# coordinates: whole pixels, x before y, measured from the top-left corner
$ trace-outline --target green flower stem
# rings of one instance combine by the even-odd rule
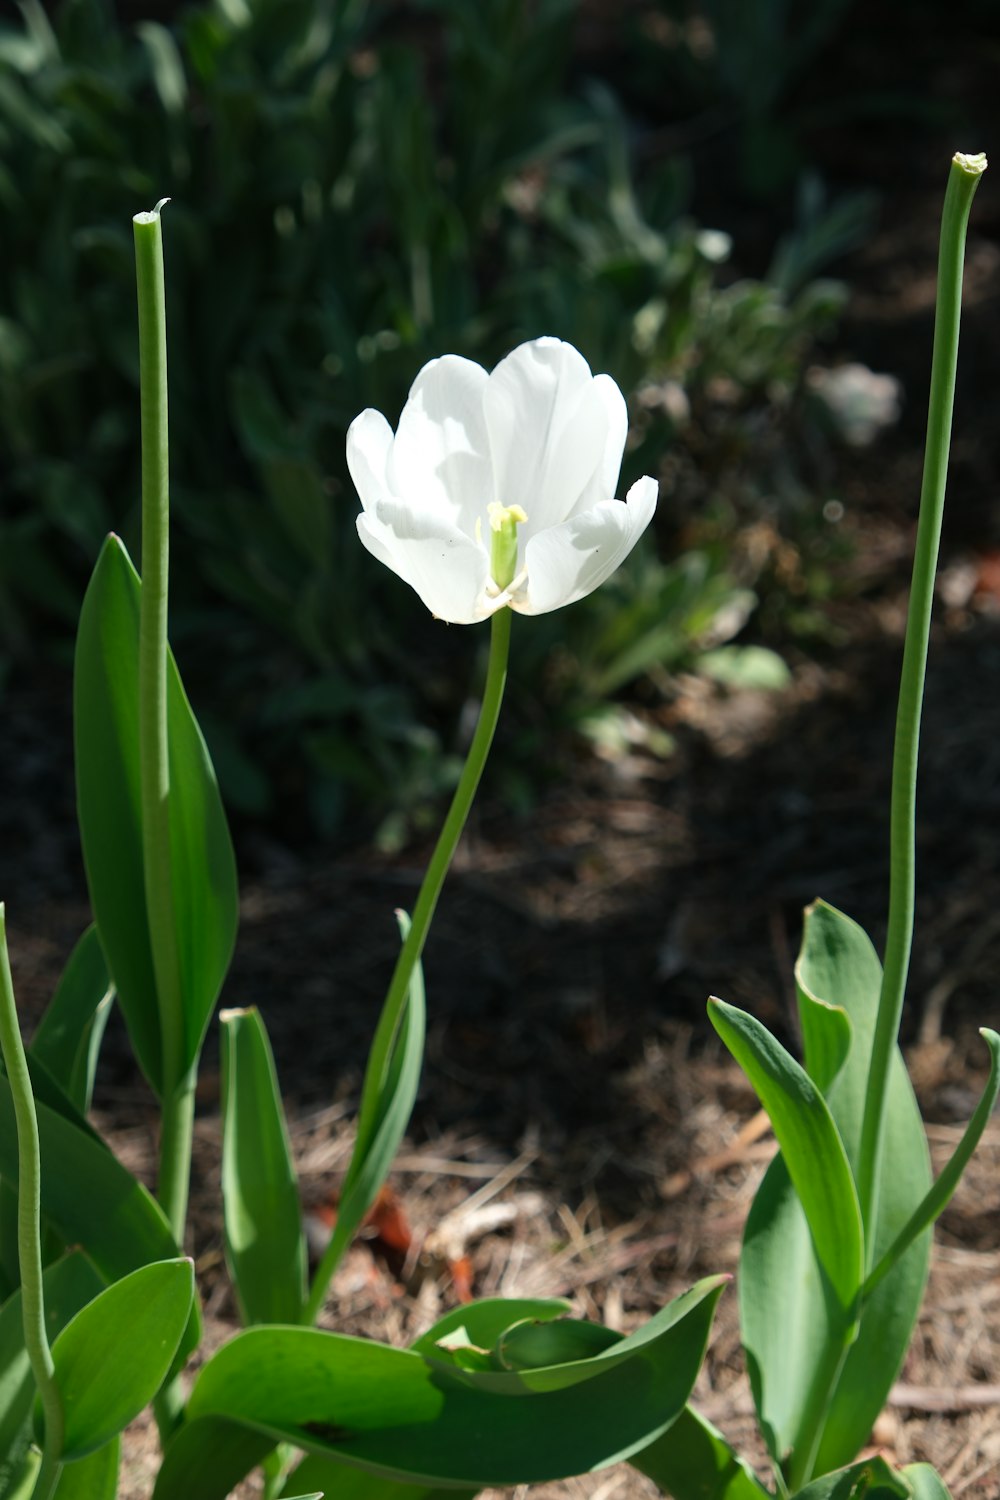
[[[33,1491],[34,1500],[48,1500],[59,1476],[64,1429],[64,1414],[45,1324],[41,1247],[40,1201],[41,1162],[37,1120],[26,1057],[20,1033],[6,941],[4,905],[0,902],[0,1046],[12,1095],[18,1139],[18,1248],[25,1345],[43,1409],[45,1421],[45,1439],[42,1460]]]
[[[883,982],[866,1089],[859,1155],[858,1189],[867,1241],[867,1267],[871,1269],[879,1193],[886,1096],[890,1065],[897,1040],[912,941],[914,898],[916,784],[919,734],[935,577],[943,512],[956,374],[966,229],[973,196],[986,166],[986,157],[957,154],[952,161],[942,217],[936,312],[923,481],[897,715],[891,790],[890,833],[890,885],[888,927]]]
[[[144,884],[162,1040],[162,1110],[158,1196],[170,1222],[178,1248],[183,1244],[187,1205],[193,1117],[193,1072],[183,1066],[184,1019],[172,901],[169,802],[170,785],[167,722],[167,639],[169,515],[166,330],[162,238],[159,206],[133,218],[138,300],[142,458],[142,549],[139,657],[140,663],[139,702],[140,769]]]
[[[492,616],[489,660],[478,722],[454,796],[429,864],[412,915],[410,929],[398,956],[368,1059],[363,1086],[357,1126],[358,1142],[367,1142],[376,1127],[379,1100],[415,967],[420,959],[436,905],[479,784],[496,729],[506,682],[512,616],[509,608],[502,608]],[[318,1267],[303,1314],[303,1322],[314,1323],[321,1310],[329,1281],[335,1269],[333,1239]]]

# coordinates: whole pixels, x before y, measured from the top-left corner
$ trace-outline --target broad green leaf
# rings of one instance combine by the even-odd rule
[[[231,1010],[222,1013],[222,1101],[223,1135],[222,1180],[226,1252],[244,1323],[296,1323],[301,1320],[306,1284],[306,1251],[302,1228],[300,1200],[273,1058],[263,1021],[256,1010]]]
[[[794,1500],[911,1500],[911,1486],[880,1457],[874,1457],[851,1465],[820,1477],[796,1492]]]
[[[439,1354],[441,1342],[460,1332],[465,1334],[470,1344],[489,1351],[509,1328],[527,1318],[540,1321],[566,1317],[573,1305],[565,1299],[522,1299],[488,1298],[466,1304],[450,1310],[410,1346],[413,1351],[434,1356]]]
[[[426,1006],[422,967],[418,961],[410,981],[406,1005],[379,1094],[375,1112],[369,1130],[360,1120],[354,1149],[342,1189],[332,1241],[321,1262],[321,1272],[327,1282],[374,1201],[390,1170],[391,1164],[410,1119],[420,1079],[426,1028]],[[409,928],[409,917],[398,911],[397,916],[404,942]]]
[[[709,1015],[719,1034],[748,1077],[769,1116],[790,1177],[803,1207],[818,1257],[844,1310],[850,1310],[862,1281],[864,1263],[860,1211],[854,1181],[844,1147],[826,1102],[812,1079],[760,1022],[746,1013],[713,998],[709,1003]]]
[[[664,1431],[681,1411],[701,1362],[722,1278],[713,1278],[694,1287],[634,1334],[593,1359],[540,1369],[484,1375],[456,1369],[421,1354],[306,1328],[255,1328],[238,1335],[202,1368],[190,1396],[187,1423],[167,1450],[155,1500],[223,1500],[219,1474],[202,1466],[225,1433],[211,1418],[244,1425],[252,1432],[359,1466],[391,1479],[432,1488],[534,1482],[601,1467],[628,1457]]]
[[[177,1080],[163,1080],[161,1031],[151,953],[143,870],[138,728],[138,633],[141,583],[120,540],[111,535],[102,549],[82,606],[77,640],[74,682],[74,717],[78,812],[87,877],[98,930],[140,1066],[158,1094]],[[238,896],[233,851],[211,763],[171,655],[168,673],[168,718],[170,779],[171,881],[183,1021],[182,1072],[195,1062],[232,953],[238,917]]]
[[[147,1263],[175,1259],[178,1253],[166,1219],[158,1204],[103,1144],[43,1103],[36,1102],[41,1153],[41,1206],[43,1215],[66,1244],[81,1246],[106,1282],[113,1283]],[[0,1075],[0,1175],[16,1181],[18,1168],[15,1121],[8,1080]],[[201,1333],[200,1312],[196,1301],[178,1354],[184,1355],[199,1344]]]
[[[741,1253],[738,1290],[744,1350],[761,1431],[772,1458],[777,1463],[796,1446],[809,1394],[830,1348],[841,1349],[843,1342],[843,1316],[817,1260],[808,1224],[780,1154],[769,1165],[748,1214]]]
[[[121,1438],[117,1436],[86,1457],[67,1464],[62,1468],[54,1494],[54,1500],[116,1500],[121,1451]]]
[[[623,1342],[621,1334],[602,1325],[588,1321],[568,1318],[540,1319],[527,1318],[514,1323],[497,1341],[493,1351],[494,1360],[503,1370],[522,1371],[585,1361]]]
[[[279,1500],[293,1500],[306,1486],[313,1486],[332,1500],[458,1500],[478,1493],[475,1488],[440,1487],[408,1484],[378,1476],[369,1472],[329,1458],[309,1455],[290,1474]]]
[[[901,1472],[909,1484],[913,1500],[951,1500],[951,1495],[940,1476],[930,1464],[924,1462],[905,1466]]]
[[[35,1384],[24,1340],[21,1294],[17,1291],[0,1309],[0,1500],[5,1500],[17,1480],[31,1440],[31,1412],[35,1391]],[[94,1269],[79,1251],[73,1251],[47,1268],[43,1275],[46,1328],[51,1343],[75,1314],[102,1290],[102,1283]]]
[[[865,1092],[882,980],[881,964],[868,937],[859,925],[826,903],[818,902],[807,910],[798,975],[800,1003],[803,1013],[812,1004],[841,1009],[848,1016],[852,1037],[849,1055],[828,1090],[828,1101],[855,1174],[857,1170]],[[820,1473],[848,1465],[865,1442],[901,1366],[920,1310],[928,1271],[930,1234],[922,1234],[864,1305],[859,1335],[847,1356],[827,1418],[816,1464]],[[930,1187],[930,1164],[922,1118],[899,1049],[891,1063],[886,1105],[885,1160],[871,1263],[879,1261]]]
[[[96,928],[92,925],[87,929],[73,950],[55,993],[34,1034],[30,1049],[33,1056],[43,1064],[82,1115],[89,1110],[98,1054],[113,995],[109,974]]]
[[[767,1171],[750,1212],[745,1232],[739,1288],[743,1338],[762,1431],[776,1460],[798,1449],[810,1391],[832,1377],[829,1366],[840,1340],[841,1312],[831,1298],[803,1213],[781,1157]],[[796,975],[807,1067],[815,1083],[822,1084],[852,1169],[855,1165],[873,1025],[881,987],[881,969],[872,945],[860,927],[822,901],[808,908]],[[833,1471],[850,1462],[866,1440],[905,1352],[922,1295],[926,1271],[927,1242],[919,1243],[863,1307],[860,1329],[836,1386],[816,1466],[822,1471]],[[922,1196],[929,1178],[923,1127],[900,1056],[893,1061],[887,1104],[886,1150],[894,1169],[885,1175],[875,1245],[884,1251]]]
[[[65,1424],[61,1456],[64,1462],[87,1457],[115,1437],[154,1397],[168,1375],[189,1317],[194,1296],[193,1263],[188,1259],[175,1259],[144,1266],[105,1289],[73,1317],[51,1346],[55,1375],[63,1407]],[[40,1402],[36,1406],[36,1422],[40,1421]]]
[[[154,1500],[173,1497],[177,1500],[225,1500],[248,1473],[256,1466],[264,1463],[276,1446],[273,1437],[223,1418],[209,1417],[193,1419],[186,1412],[184,1423],[171,1434],[156,1480],[153,1492]]]
[[[771,1500],[771,1493],[755,1476],[749,1466],[729,1445],[720,1433],[704,1418],[687,1405],[683,1412],[667,1431],[651,1445],[634,1455],[630,1461],[635,1468],[646,1475],[675,1500]]]

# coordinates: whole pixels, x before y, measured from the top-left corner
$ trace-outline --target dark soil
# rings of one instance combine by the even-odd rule
[[[390,1190],[413,1230],[409,1254],[395,1260],[373,1232],[354,1249],[337,1280],[329,1320],[347,1330],[403,1341],[456,1298],[456,1263],[467,1255],[474,1293],[569,1294],[582,1313],[628,1327],[703,1273],[735,1269],[745,1212],[773,1147],[748,1086],[715,1039],[703,1007],[709,992],[744,1006],[794,1040],[792,969],[804,905],[819,895],[851,913],[880,945],[884,935],[889,767],[929,357],[941,161],[922,178],[919,160],[905,190],[890,192],[879,234],[845,271],[857,288],[842,336],[845,350],[903,378],[908,402],[899,431],[862,456],[844,456],[842,493],[854,554],[827,609],[834,645],[818,661],[788,642],[795,680],[783,694],[732,693],[686,678],[650,713],[677,741],[671,759],[584,757],[530,818],[514,817],[492,803],[489,778],[446,889],[425,959],[431,1022],[422,1092]],[[995,502],[1000,474],[1000,426],[994,421],[1000,340],[996,186],[986,178],[974,219],[953,473],[926,705],[920,797],[917,931],[903,1039],[939,1169],[984,1084],[986,1052],[975,1028],[1000,1021],[995,987],[1000,957],[1000,540]],[[243,885],[242,935],[223,1003],[260,1006],[272,1037],[308,1206],[330,1203],[346,1162],[359,1079],[395,946],[393,907],[412,903],[427,850],[389,861],[362,849],[290,849],[274,831],[237,830]],[[938,1232],[931,1288],[910,1355],[873,1440],[894,1460],[935,1462],[958,1500],[997,1500],[1000,1487],[1000,1128],[994,1120]],[[30,1029],[88,915],[73,818],[69,678],[57,669],[9,682],[3,701],[0,876],[18,1000]],[[191,1233],[211,1326],[221,1338],[235,1318],[220,1261],[218,1079],[212,1042],[202,1076]],[[114,1024],[99,1073],[95,1116],[127,1163],[149,1180],[154,1170],[155,1110]],[[735,1296],[727,1295],[697,1397],[703,1410],[759,1459],[738,1347]],[[629,1469],[531,1492],[609,1499],[653,1493]],[[130,1452],[132,1494],[148,1492],[152,1444],[140,1429]]]

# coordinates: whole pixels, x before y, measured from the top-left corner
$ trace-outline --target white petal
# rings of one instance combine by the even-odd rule
[[[377,500],[387,495],[386,465],[393,438],[391,427],[382,414],[371,408],[364,410],[351,424],[347,436],[347,464],[365,510],[369,510]]]
[[[392,493],[422,506],[436,508],[470,537],[474,535],[475,520],[485,516],[487,504],[493,499],[492,473],[483,410],[483,393],[489,376],[479,364],[457,356],[446,356],[428,363],[417,376],[403,410],[388,462],[387,475]]]
[[[594,396],[604,407],[606,423],[606,434],[603,454],[588,484],[576,502],[572,514],[583,512],[599,502],[616,497],[622,461],[628,430],[628,414],[624,396],[612,377],[600,373],[593,381]]]
[[[483,399],[494,472],[496,499],[504,505],[520,504],[528,514],[525,536],[532,536],[567,519],[602,463],[608,443],[608,408],[604,392],[594,380],[586,361],[572,346],[550,337],[520,345],[492,371]]]
[[[359,537],[371,553],[411,586],[434,615],[452,623],[471,623],[485,618],[505,601],[491,600],[485,590],[490,575],[486,550],[465,536],[434,507],[422,507],[391,500],[380,500],[371,511],[357,516]]]
[[[599,586],[623,561],[649,523],[655,510],[658,488],[657,482],[648,476],[639,480],[629,491],[625,502],[608,499],[529,540],[525,554],[527,581],[523,596],[514,598],[511,607],[525,614],[542,614],[582,598]]]

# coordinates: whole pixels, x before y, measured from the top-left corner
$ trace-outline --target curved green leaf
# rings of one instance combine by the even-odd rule
[[[843,1005],[825,998],[831,995],[869,994],[881,988],[881,967],[876,952],[859,927],[839,920],[840,914],[819,900],[806,909],[801,950],[795,966],[795,980],[803,1042],[804,1064],[820,1091],[827,1094],[849,1054],[852,1034],[851,1022]]]
[[[34,1034],[30,1049],[31,1055],[43,1064],[82,1115],[89,1110],[98,1054],[113,996],[109,973],[95,925],[91,925],[80,938],[71,955],[53,997]]]
[[[377,1476],[371,1473],[328,1458],[309,1455],[290,1474],[278,1500],[292,1500],[293,1496],[300,1496],[303,1487],[311,1487],[334,1500],[456,1500],[479,1493],[475,1488],[445,1488],[407,1484]]]
[[[901,1472],[910,1486],[913,1500],[951,1500],[950,1494],[939,1474],[928,1463],[919,1463],[905,1466]]]
[[[362,1467],[390,1479],[433,1487],[533,1482],[601,1467],[626,1457],[664,1431],[681,1411],[699,1367],[723,1278],[701,1282],[640,1330],[595,1359],[560,1366],[484,1376],[446,1366],[421,1354],[304,1328],[257,1328],[239,1335],[216,1354],[200,1372],[188,1404],[189,1422],[168,1450],[156,1492],[157,1500],[221,1500],[218,1474],[207,1477],[198,1460],[220,1436],[214,1419],[243,1425],[261,1435]]]
[[[220,1016],[222,1033],[222,1101],[223,1135],[222,1180],[226,1252],[244,1323],[298,1323],[301,1319],[306,1287],[306,1250],[302,1227],[301,1206],[272,1052],[262,1019],[256,1010],[229,1010]]]
[[[116,1500],[121,1451],[121,1439],[118,1435],[85,1458],[66,1464],[61,1470],[54,1494],[54,1500]]]
[[[911,1486],[880,1457],[875,1457],[851,1465],[820,1477],[796,1492],[795,1500],[911,1500],[912,1494]]]
[[[83,602],[77,639],[74,681],[74,721],[78,811],[85,866],[96,922],[139,1064],[157,1093],[163,1093],[161,1038],[144,887],[138,739],[138,648],[140,581],[119,538],[110,535],[103,546]],[[238,896],[233,852],[212,765],[171,655],[167,674],[170,790],[171,881],[184,1025],[183,1071],[195,1061],[232,954],[238,917]]]
[[[731,1448],[722,1435],[699,1413],[687,1406],[672,1426],[650,1446],[632,1456],[631,1465],[646,1475],[675,1500],[772,1500],[771,1493],[757,1478],[746,1462]]]
[[[787,1169],[807,1218],[816,1252],[843,1309],[851,1309],[863,1278],[864,1258],[860,1210],[854,1181],[843,1144],[825,1099],[808,1074],[757,1019],[714,998],[709,1003],[709,1014],[714,1026],[752,1084],[770,1118]]]
[[[433,1356],[440,1356],[443,1341],[453,1339],[456,1334],[464,1334],[471,1346],[490,1351],[509,1328],[525,1319],[540,1321],[566,1317],[573,1305],[566,1299],[547,1299],[485,1298],[451,1309],[410,1346],[412,1351]]]
[[[874,1293],[864,1303],[859,1334],[847,1356],[827,1415],[816,1468],[821,1474],[849,1463],[866,1441],[901,1366],[919,1313],[928,1274],[930,1233],[921,1234]],[[799,973],[813,995],[846,1012],[853,1036],[849,1055],[828,1091],[828,1101],[853,1169],[857,1169],[865,1093],[882,981],[881,965],[866,932],[856,922],[826,903],[817,902],[807,911]],[[870,1264],[879,1261],[931,1184],[930,1163],[922,1117],[899,1049],[891,1063],[886,1103],[884,1154],[892,1169],[884,1171]],[[819,953],[833,954],[834,961],[819,962]]]
[[[55,1376],[63,1407],[65,1425],[61,1457],[64,1462],[87,1457],[115,1437],[154,1397],[170,1371],[191,1310],[194,1294],[193,1263],[184,1258],[144,1266],[105,1289],[72,1318],[51,1347]],[[41,1423],[41,1406],[36,1403],[35,1421]]]
[[[185,1421],[171,1434],[155,1483],[152,1500],[210,1500],[225,1500],[251,1470],[265,1461],[276,1445],[273,1437],[231,1421],[216,1417],[193,1418],[185,1412]]]
[[[833,1378],[828,1351],[839,1342],[840,1309],[831,1300],[802,1210],[781,1157],[767,1171],[748,1218],[741,1261],[740,1308],[744,1343],[762,1430],[775,1460],[800,1448],[811,1393]],[[796,976],[808,1070],[826,1089],[828,1104],[852,1167],[856,1162],[871,1040],[881,987],[881,965],[869,940],[857,923],[820,901],[808,908]],[[833,1392],[816,1464],[820,1472],[835,1470],[850,1462],[866,1440],[902,1360],[920,1304],[926,1275],[927,1242],[921,1239],[863,1307],[860,1327]],[[876,1255],[884,1252],[927,1189],[929,1170],[922,1123],[900,1055],[891,1068],[886,1124],[886,1152],[894,1170],[885,1174],[876,1231]],[[850,1037],[849,1051],[843,1055],[843,1035]]]

